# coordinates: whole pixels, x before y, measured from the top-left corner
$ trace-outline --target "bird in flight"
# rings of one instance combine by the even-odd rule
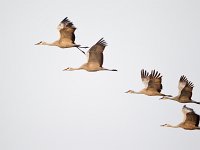
[[[103,52],[105,48],[107,45],[107,44],[103,38],[102,37],[99,41],[88,50],[87,55],[88,58],[87,63],[84,64],[77,68],[73,68],[69,67],[63,70],[64,71],[82,70],[85,70],[91,72],[99,71],[103,70],[108,71],[118,71],[115,69],[109,69],[105,68],[101,65],[103,65]]]
[[[194,85],[191,81],[188,81],[187,77],[183,75],[180,78],[178,86],[179,91],[179,95],[174,97],[163,96],[163,97],[159,99],[167,100],[167,99],[176,101],[182,103],[193,103],[200,104],[200,102],[195,101],[191,99],[192,95],[192,92]]]
[[[169,96],[169,97],[172,95],[166,95],[161,93],[162,87],[162,77],[158,71],[152,70],[150,74],[145,70],[143,68],[141,71],[141,77],[143,84],[144,82],[145,88],[138,92],[132,90],[128,90],[128,91],[124,93],[137,94],[143,94],[149,96]]]
[[[160,126],[165,127],[178,128],[182,128],[186,130],[193,130],[197,129],[200,130],[199,123],[200,116],[194,112],[194,110],[188,107],[187,107],[184,105],[182,109],[182,110],[184,117],[183,121],[179,124],[178,125],[174,125],[166,124]]]
[[[61,21],[57,28],[59,30],[60,34],[60,36],[59,40],[57,40],[51,43],[46,42],[42,41],[39,42],[34,45],[41,45],[56,46],[62,48],[69,48],[74,47],[78,48],[81,52],[85,54],[85,52],[80,48],[89,48],[87,47],[83,47],[80,45],[75,43],[75,36],[74,31],[75,33],[76,28],[73,24],[68,18],[67,16],[66,18]]]

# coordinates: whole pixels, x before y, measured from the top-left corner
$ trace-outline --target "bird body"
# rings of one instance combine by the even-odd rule
[[[73,68],[67,67],[69,68],[64,69],[64,71],[68,71],[81,70],[85,70],[91,72],[101,71],[105,70],[110,71],[118,71],[115,69],[109,69],[105,68],[101,65],[103,65],[103,52],[105,48],[107,45],[107,44],[103,38],[101,38],[97,43],[90,48],[86,55],[87,57],[88,55],[88,58],[87,63],[84,64],[77,68]]]
[[[37,45],[41,45],[56,46],[62,48],[69,48],[74,47],[78,48],[81,52],[85,54],[86,53],[79,48],[89,48],[87,47],[81,47],[81,45],[75,43],[75,36],[74,31],[75,33],[76,28],[70,20],[67,17],[61,21],[57,28],[58,29],[60,33],[60,37],[59,40],[55,41],[51,43],[43,42],[45,41],[39,41],[41,42],[34,44]]]
[[[186,130],[193,130],[197,129],[200,130],[199,124],[200,116],[194,112],[194,110],[188,107],[187,107],[184,105],[182,109],[183,114],[184,116],[183,120],[180,124],[176,125],[172,125],[168,124],[160,125],[163,127],[179,128],[182,128]]]
[[[143,94],[149,96],[169,96],[169,97],[172,95],[167,95],[160,93],[162,89],[162,77],[158,71],[152,70],[150,75],[146,70],[142,69],[141,72],[141,77],[143,84],[144,82],[145,88],[138,92],[132,91],[134,90],[129,90],[126,92],[124,93],[139,94]]]
[[[167,100],[167,99],[176,101],[180,103],[193,103],[200,104],[200,102],[197,102],[191,99],[192,95],[192,92],[194,85],[191,81],[187,81],[189,80],[185,77],[187,76],[182,75],[180,78],[178,87],[179,91],[179,95],[178,95],[174,97],[163,96],[161,99],[166,100]]]

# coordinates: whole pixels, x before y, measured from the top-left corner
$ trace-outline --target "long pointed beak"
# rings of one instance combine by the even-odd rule
[[[37,43],[34,45],[39,45],[43,42],[41,41]]]

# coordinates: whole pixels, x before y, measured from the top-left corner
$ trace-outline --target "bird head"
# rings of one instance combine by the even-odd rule
[[[68,67],[68,68],[63,69],[63,71],[72,71],[72,68]]]
[[[129,90],[124,93],[130,93],[131,94],[136,92],[132,90]]]
[[[41,41],[35,44],[36,45],[45,45],[47,43],[45,42]]]
[[[170,125],[168,124],[164,124],[159,126],[163,127],[170,127]]]

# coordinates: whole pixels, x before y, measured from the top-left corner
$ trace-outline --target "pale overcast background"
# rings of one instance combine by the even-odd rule
[[[151,149],[158,150],[180,149],[184,150],[189,149],[194,150],[200,147],[200,131],[189,131],[181,129],[163,128],[159,126],[165,123],[178,124],[182,119],[182,104],[171,101],[160,101],[158,97],[149,97],[142,95],[124,94],[129,89],[139,90],[144,87],[139,76],[142,68],[149,70],[156,69],[163,75],[163,93],[177,95],[178,91],[178,81],[181,75],[186,75],[195,85],[193,92],[193,99],[200,102],[200,73],[199,68],[200,62],[199,58],[200,36],[200,0],[125,0],[121,1],[95,0],[55,0],[51,1],[45,0],[17,0],[1,0],[0,5],[1,11],[0,15],[1,19],[0,38],[1,42],[0,55],[0,149],[5,150],[134,150],[147,150]],[[75,48],[63,49],[57,47],[35,46],[34,44],[42,40],[51,42],[58,38],[57,26],[64,17],[69,17],[76,27],[76,43],[85,46],[92,46],[103,36],[108,44],[104,52],[105,59],[104,66],[113,69],[118,69],[118,72],[89,72],[83,71],[65,72],[61,71],[67,67],[77,67],[86,61],[85,56]],[[200,106],[193,104],[186,105],[191,107],[200,115]]]

